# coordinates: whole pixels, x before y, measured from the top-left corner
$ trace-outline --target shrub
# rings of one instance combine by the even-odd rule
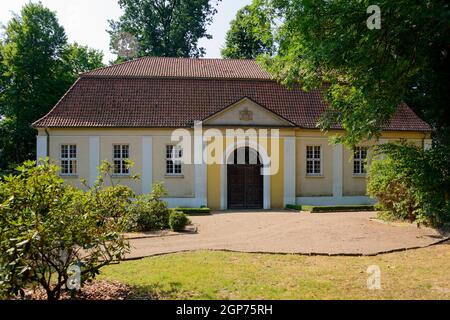
[[[22,294],[25,287],[40,286],[46,291],[48,300],[59,299],[64,286],[71,283],[74,289],[95,277],[102,267],[122,258],[129,249],[128,243],[121,234],[125,227],[127,207],[134,194],[130,188],[122,186],[104,186],[101,179],[87,191],[78,190],[66,185],[58,174],[59,169],[46,161],[37,167],[34,161],[28,161],[18,168],[18,175],[4,177],[0,183],[0,295],[9,296]]]
[[[288,209],[302,211],[309,211],[313,213],[324,212],[335,212],[358,211],[372,211],[374,210],[374,206],[370,205],[343,205],[325,206],[321,206],[299,205],[295,205],[289,204],[285,206]]]
[[[396,169],[396,160],[389,157],[385,159],[373,161],[369,170],[369,178],[367,188],[369,195],[377,198],[382,209],[390,213],[392,219],[408,220],[412,222],[416,220],[418,205],[417,200],[410,185],[409,177],[403,172]]]
[[[302,210],[302,206],[300,205],[291,204],[287,204],[286,207],[286,209],[301,211]]]
[[[170,212],[169,219],[169,225],[172,230],[176,231],[180,231],[184,229],[186,225],[187,225],[191,222],[190,221],[187,216],[183,212],[175,210],[171,210]]]
[[[438,227],[442,226],[446,227],[450,226],[450,168],[448,167],[450,151],[444,147],[435,148],[425,151],[420,147],[403,142],[395,144],[388,144],[380,146],[376,149],[376,157],[373,161],[369,170],[368,195],[378,198],[381,207],[394,219],[405,219]]]
[[[151,194],[138,196],[134,202],[129,207],[129,214],[128,231],[144,231],[161,230],[169,228],[169,210],[166,202],[161,199],[163,196],[167,195],[167,191],[162,183],[154,183]]]
[[[302,207],[302,208],[310,211],[314,213],[321,212],[341,212],[362,211],[374,211],[374,206],[372,205],[336,205],[332,206],[310,206],[308,210],[306,205]]]

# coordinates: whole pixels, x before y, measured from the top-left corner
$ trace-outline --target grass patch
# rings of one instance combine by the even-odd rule
[[[288,209],[300,211],[309,211],[314,213],[321,212],[339,212],[360,211],[374,211],[375,207],[372,205],[345,205],[325,206],[321,206],[299,205],[286,205],[287,210]]]
[[[211,215],[211,209],[209,208],[204,207],[202,208],[174,208],[175,210],[180,211],[186,214],[187,215]]]
[[[448,268],[450,261],[450,242],[427,248],[407,251],[371,257],[337,257],[239,253],[213,251],[200,251],[167,255],[126,262],[105,267],[100,275],[101,279],[114,280],[134,286],[140,293],[164,299],[450,299],[450,275]],[[366,285],[368,276],[366,272],[369,265],[378,265],[381,270],[381,290],[368,290]]]

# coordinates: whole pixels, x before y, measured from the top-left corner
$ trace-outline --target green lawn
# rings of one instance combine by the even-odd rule
[[[371,257],[339,257],[255,254],[205,251],[201,251],[160,256],[133,261],[124,262],[118,265],[107,266],[99,278],[119,281],[136,287],[138,291],[163,299],[450,299],[450,242],[433,247]],[[381,290],[368,290],[366,283],[368,276],[366,272],[367,266],[376,264],[381,268]]]

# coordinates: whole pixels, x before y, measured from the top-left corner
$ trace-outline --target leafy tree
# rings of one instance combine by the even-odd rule
[[[3,63],[3,45],[1,37],[0,40],[0,106],[2,102],[1,101],[3,95],[2,94],[4,90],[5,82],[5,76],[6,68]],[[1,118],[1,113],[0,112],[0,116]],[[1,119],[0,120],[1,122]]]
[[[103,52],[93,49],[92,49],[87,46],[80,45],[76,43],[66,45],[64,52],[61,57],[64,63],[66,76],[63,78],[66,83],[69,87],[79,76],[80,73],[86,72],[103,66]]]
[[[77,265],[80,277],[79,285],[91,280],[98,274],[100,268],[122,258],[129,248],[128,243],[121,234],[127,222],[127,208],[134,194],[129,187],[118,185],[105,187],[102,178],[86,192],[69,186],[59,176],[57,167],[46,162],[37,166],[34,161],[28,161],[18,168],[19,175],[4,177],[0,185],[0,295],[12,295],[23,294],[23,290],[32,286],[39,286],[46,291],[49,300],[59,299]],[[102,170],[113,167],[102,164]],[[102,171],[102,175],[110,175],[111,172]]]
[[[0,124],[0,162],[5,166],[19,163],[25,160],[34,158],[36,131],[30,127],[31,123],[44,115],[52,108],[82,71],[102,66],[100,53],[78,45],[68,45],[67,40],[63,27],[59,25],[55,13],[46,8],[40,3],[29,3],[22,8],[20,15],[16,16],[7,24],[3,43],[0,47],[2,77],[0,87],[0,113],[5,119]]]
[[[282,22],[276,37],[279,44],[278,55],[273,58],[262,59],[268,68],[284,83],[291,86],[299,84],[307,89],[316,88],[323,88],[330,106],[329,111],[321,120],[321,127],[326,129],[335,123],[340,123],[346,131],[345,142],[353,144],[362,139],[378,135],[381,126],[391,117],[402,100],[412,101],[411,91],[415,91],[415,97],[425,97],[416,109],[422,115],[428,114],[427,119],[439,129],[450,126],[448,86],[450,29],[448,23],[450,16],[450,9],[446,1],[436,0],[419,1],[407,0],[390,1],[384,0],[376,2],[381,10],[381,29],[369,29],[366,24],[368,18],[367,7],[372,4],[369,0],[357,1],[335,0],[268,0],[268,5],[274,9],[275,14],[272,18]]]
[[[213,16],[216,12],[216,5],[219,0],[212,1],[208,0],[119,0],[120,7],[124,10],[124,14],[116,21],[110,21],[111,47],[114,53],[118,54],[118,60],[121,61],[136,57],[147,56],[188,57],[202,57],[205,53],[205,49],[198,46],[198,40],[204,37],[209,39],[212,37],[207,32],[206,28],[212,21]],[[133,47],[133,41],[137,44],[135,54],[128,52],[129,46]],[[125,43],[127,53],[123,54],[121,46]]]
[[[409,83],[404,99],[413,110],[430,124],[436,130],[433,135],[435,147],[444,148],[450,148],[450,89],[450,60],[446,57],[442,57],[436,49],[429,59],[429,66],[425,69],[420,71]],[[450,168],[450,152],[446,157]],[[444,52],[449,52],[449,44]]]
[[[32,157],[34,133],[29,127],[32,121],[43,115],[51,105],[55,104],[58,98],[65,90],[55,76],[60,72],[62,65],[58,58],[62,53],[67,40],[63,29],[58,23],[54,14],[39,4],[28,4],[21,10],[21,16],[15,16],[8,24],[6,28],[6,36],[2,50],[4,73],[4,89],[1,100],[0,113],[9,119],[2,127],[2,131],[8,134],[2,136],[3,144],[0,148],[4,157],[9,156],[9,160],[18,161]],[[9,140],[10,144],[5,145],[5,140]]]
[[[1,111],[1,108],[3,95],[5,83],[5,78],[4,76],[6,69],[3,63],[3,56],[2,52],[3,44],[1,38],[0,39],[0,177],[3,173],[5,171],[1,169],[5,167],[5,164],[2,155],[3,152],[2,147],[6,141],[5,140],[6,132],[4,128],[5,126],[5,122],[4,124],[5,119]]]
[[[222,50],[221,53],[224,58],[245,59],[255,59],[258,55],[262,54],[273,55],[275,48],[272,30],[272,25],[270,19],[270,15],[267,11],[268,7],[264,6],[261,0],[254,0],[252,4],[244,7],[237,12],[236,17],[231,23],[230,29],[226,35],[225,46]]]
[[[264,57],[259,60],[283,83],[289,86],[301,85],[304,89],[321,88],[330,107],[318,123],[324,131],[337,123],[341,124],[346,134],[336,139],[350,145],[379,135],[382,127],[392,116],[401,102],[405,101],[435,129],[433,150],[423,154],[416,151],[417,159],[426,159],[415,163],[416,167],[423,166],[420,171],[406,165],[389,173],[382,164],[374,167],[393,179],[390,173],[396,174],[398,184],[410,188],[404,192],[413,194],[418,210],[433,221],[440,221],[449,215],[449,186],[448,169],[450,165],[450,65],[449,61],[450,41],[450,8],[447,1],[439,0],[416,1],[412,0],[381,0],[377,2],[381,15],[381,28],[369,29],[367,22],[373,12],[367,13],[371,1],[321,0],[267,0],[264,4],[273,9],[271,21],[279,21],[279,27],[275,38],[279,45],[276,57]],[[395,151],[395,161],[414,165],[414,152],[405,148]],[[389,193],[388,184],[381,184],[373,190]],[[401,207],[400,198],[392,202]],[[384,151],[394,152],[390,148]]]

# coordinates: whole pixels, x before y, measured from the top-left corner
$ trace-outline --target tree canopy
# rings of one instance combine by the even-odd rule
[[[84,46],[77,43],[73,43],[66,46],[62,56],[61,57],[64,63],[65,69],[67,76],[66,82],[70,85],[77,79],[80,73],[86,72],[103,66],[103,53],[97,50],[89,48],[88,46]]]
[[[20,14],[13,17],[8,23],[5,29],[5,34],[0,46],[0,67],[2,74],[0,81],[0,114],[3,118],[0,122],[0,165],[16,164],[28,159],[34,158],[35,148],[35,130],[31,128],[31,123],[46,114],[57,102],[78,76],[80,72],[102,66],[103,53],[75,44],[68,44],[64,28],[59,24],[55,13],[46,8],[40,3],[29,3],[23,7]]]
[[[395,216],[395,210],[409,213],[409,218],[414,217],[431,222],[436,225],[448,224],[450,220],[450,197],[448,189],[450,184],[450,67],[449,59],[450,43],[450,8],[447,1],[439,0],[416,1],[412,0],[379,0],[375,9],[368,0],[357,1],[337,0],[268,0],[263,4],[272,9],[272,21],[280,21],[276,36],[278,51],[275,57],[261,57],[261,62],[283,83],[289,86],[301,86],[306,89],[322,88],[329,106],[318,125],[326,131],[334,124],[341,124],[346,134],[335,138],[335,142],[343,142],[351,146],[362,140],[378,137],[384,124],[394,115],[400,103],[405,102],[434,129],[433,136],[434,147],[430,150],[408,146],[387,145],[379,150],[388,158],[387,162],[376,163],[369,177],[369,194],[379,197],[382,204]],[[393,171],[390,159],[395,159],[396,164]]]
[[[205,49],[198,46],[198,39],[203,38],[211,38],[206,29],[208,25],[212,22],[213,16],[217,11],[216,6],[219,0],[212,1],[208,0],[119,0],[120,7],[124,10],[124,14],[116,21],[110,21],[111,50],[118,55],[118,60],[121,61],[137,57],[146,56],[189,57],[202,57],[205,53]]]
[[[262,59],[268,69],[287,85],[300,85],[306,89],[323,88],[330,106],[329,111],[322,119],[320,125],[326,130],[333,123],[339,122],[346,131],[345,142],[353,144],[362,139],[376,136],[380,131],[382,124],[389,120],[402,100],[412,103],[417,113],[425,117],[427,121],[438,129],[449,127],[449,58],[450,30],[448,22],[450,18],[450,10],[447,1],[433,0],[422,1],[404,0],[393,1],[383,0],[376,2],[381,10],[381,29],[369,29],[366,22],[372,13],[367,13],[371,1],[321,0],[269,0],[264,3],[275,11],[274,18],[281,22],[276,37],[279,43],[278,54],[273,58]]]
[[[275,50],[270,14],[266,11],[267,7],[263,6],[261,0],[254,0],[252,4],[244,7],[237,12],[235,19],[231,21],[230,28],[226,34],[225,45],[221,52],[223,58],[246,59],[255,59],[258,55],[265,54],[272,55]]]

